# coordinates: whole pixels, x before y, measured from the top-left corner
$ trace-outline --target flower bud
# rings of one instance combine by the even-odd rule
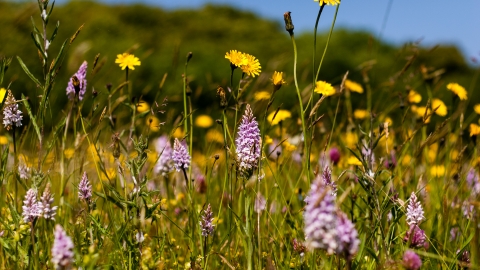
[[[292,36],[293,34],[294,26],[291,17],[291,12],[289,11],[284,13],[285,28],[288,33]]]

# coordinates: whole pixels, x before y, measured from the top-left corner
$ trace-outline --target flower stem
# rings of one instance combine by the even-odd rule
[[[313,63],[313,67],[312,74],[316,73],[315,72],[315,64],[316,50],[317,32],[318,25],[320,17],[324,8],[325,4],[322,4],[318,12],[314,28],[314,32],[313,49],[313,57],[312,61]],[[313,80],[313,82],[312,86],[315,85],[317,77],[316,75]]]
[[[308,139],[307,131],[305,123],[305,119],[304,115],[303,104],[301,93],[298,85],[297,74],[297,57],[298,59],[296,43],[293,32],[290,34],[293,46],[294,54],[294,80],[298,98],[299,99],[300,115],[301,119],[304,147],[303,152],[305,153],[306,151],[306,155],[304,155],[306,159],[306,169],[308,182],[310,185],[310,161],[307,137]]]
[[[323,63],[328,47],[333,31],[340,4],[338,5],[337,5],[332,24],[330,28],[329,33],[322,57],[319,64],[316,74],[314,78],[314,84],[318,79],[319,73]],[[313,98],[314,89],[315,89],[312,84],[312,92],[309,100],[306,107],[304,108],[308,108],[310,104],[311,105]]]

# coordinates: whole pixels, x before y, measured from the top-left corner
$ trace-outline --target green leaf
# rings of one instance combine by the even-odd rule
[[[49,41],[52,42],[56,36],[57,34],[58,29],[60,25],[60,23],[58,20],[55,28],[53,32]]]
[[[53,133],[53,137],[49,141],[49,143],[46,149],[47,149],[47,152],[50,152],[53,147],[54,147],[58,137],[60,136],[62,132],[66,122],[66,117],[64,117],[62,121],[56,126]]]
[[[9,66],[11,63],[12,58],[1,58],[0,61],[0,86],[3,83],[4,75],[7,70],[8,70]]]
[[[38,35],[42,35],[41,34],[38,28],[36,27],[33,17],[31,17],[31,20],[34,32]]]
[[[32,31],[31,35],[32,39],[33,39],[34,43],[37,48],[41,53],[44,59],[47,59],[47,56],[44,50],[40,44],[41,41],[38,39],[38,35],[35,35]]]
[[[35,77],[29,70],[24,63],[22,59],[18,56],[17,57],[17,61],[18,59],[19,63],[24,71],[37,86],[37,87],[41,87],[42,86],[39,80],[35,78]]]
[[[49,75],[53,78],[55,78],[55,74],[54,73],[56,69],[61,61],[60,60],[62,59],[65,49],[66,43],[67,45],[67,40],[65,40],[61,47],[61,48],[57,56],[54,60],[49,71]]]
[[[146,209],[145,218],[147,219],[151,218],[155,210],[158,206],[161,203],[159,202],[156,203],[151,206],[153,207],[148,207],[148,206],[147,204]]]
[[[25,107],[31,120],[32,125],[33,125],[38,137],[38,138],[40,142],[42,138],[41,136],[41,132],[36,120],[36,119],[32,111],[29,103],[25,96],[22,94],[21,96]]]
[[[88,214],[88,215],[92,221],[92,222],[95,226],[98,231],[103,235],[108,235],[108,231],[106,230],[105,229],[101,223],[93,216],[90,214]]]

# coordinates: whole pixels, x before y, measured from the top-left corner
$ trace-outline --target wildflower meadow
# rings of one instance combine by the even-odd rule
[[[295,14],[285,10],[279,43],[271,42],[272,50],[282,51],[274,60],[244,46],[235,47],[236,40],[212,61],[194,43],[182,44],[181,50],[165,51],[161,54],[173,54],[175,68],[152,68],[155,64],[140,42],[129,44],[119,51],[98,51],[93,58],[81,53],[87,47],[96,50],[94,42],[77,45],[82,36],[93,31],[102,38],[102,25],[79,24],[73,33],[62,33],[62,21],[53,20],[58,7],[52,0],[36,0],[32,17],[18,16],[16,21],[27,21],[31,35],[18,38],[29,39],[30,49],[8,55],[0,51],[0,96],[3,124],[0,131],[0,269],[433,269],[480,269],[480,184],[478,146],[480,101],[477,97],[479,67],[453,74],[448,68],[426,60],[427,51],[414,42],[394,51],[381,44],[372,48],[377,51],[362,61],[350,54],[348,58],[353,68],[344,68],[347,64],[333,62],[327,58],[342,46],[333,38],[341,33],[334,25],[343,0],[311,0],[318,13],[311,38],[295,37]],[[378,56],[385,52],[399,64],[391,67]],[[327,34],[317,35],[318,24],[332,25]],[[320,15],[327,12],[334,14],[333,21],[325,22]],[[155,73],[155,82],[144,81],[146,71]],[[220,77],[206,69],[215,67]],[[333,76],[326,76],[325,70],[334,71]],[[102,55],[115,54],[114,60]],[[123,31],[114,34],[121,39]]]

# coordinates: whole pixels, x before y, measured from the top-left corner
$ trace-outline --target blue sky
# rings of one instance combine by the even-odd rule
[[[449,0],[343,0],[340,7],[336,25],[347,28],[368,30],[378,37],[380,34],[385,41],[398,44],[408,41],[422,40],[422,45],[431,46],[440,43],[456,44],[461,50],[466,58],[474,57],[480,58],[480,12],[480,0],[453,1]],[[283,21],[283,13],[291,10],[296,32],[303,31],[313,31],[313,27],[318,10],[318,4],[312,0],[102,0],[102,2],[117,4],[142,3],[161,7],[166,9],[189,8],[197,8],[209,3],[225,4],[251,11],[263,17],[274,20]],[[328,5],[324,10],[320,24],[320,30],[325,30],[329,28],[336,8]],[[389,9],[386,25],[383,23]],[[68,0],[56,0],[61,3]],[[381,25],[385,25],[383,32]]]

